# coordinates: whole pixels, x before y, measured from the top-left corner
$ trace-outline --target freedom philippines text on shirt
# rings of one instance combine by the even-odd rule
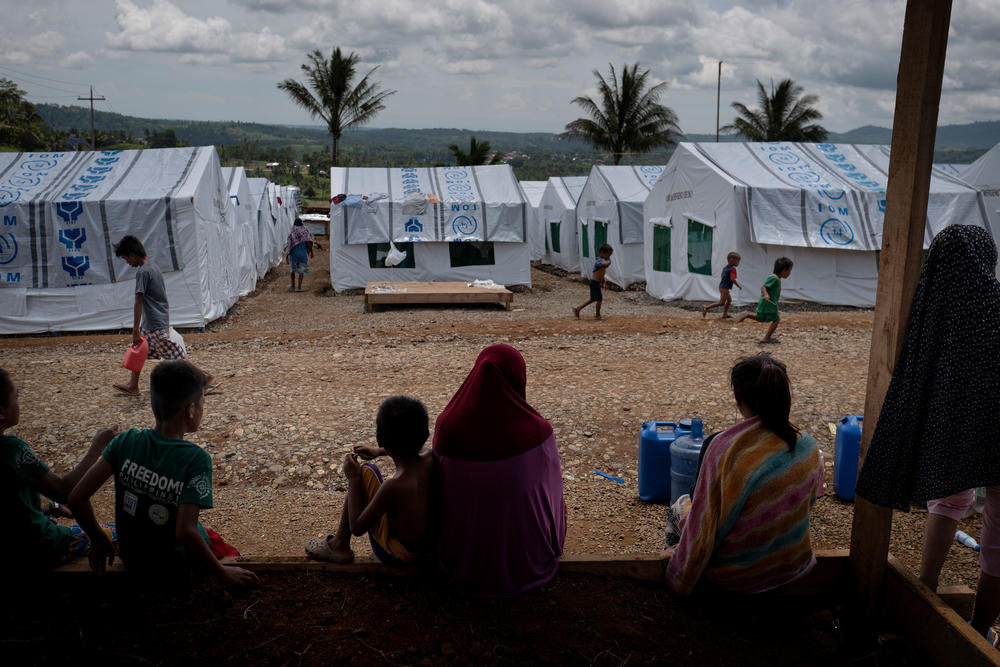
[[[141,465],[126,459],[123,463],[120,470],[120,481],[127,486],[148,496],[153,499],[170,504],[177,504],[177,500],[184,487],[184,482],[169,478]]]

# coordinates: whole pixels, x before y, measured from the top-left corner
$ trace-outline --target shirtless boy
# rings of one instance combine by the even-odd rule
[[[595,302],[595,319],[601,320],[601,307],[603,298],[601,288],[606,286],[606,271],[611,262],[610,258],[613,252],[613,248],[605,242],[598,250],[599,255],[595,262],[589,283],[590,291],[590,298],[582,304],[572,309],[575,317],[579,319],[581,310],[590,304]]]

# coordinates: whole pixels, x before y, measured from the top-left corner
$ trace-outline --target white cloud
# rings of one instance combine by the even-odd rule
[[[68,55],[59,61],[59,64],[63,67],[71,69],[81,69],[92,64],[94,59],[89,54],[84,51],[77,51]]]
[[[492,60],[471,60],[470,61],[448,62],[442,65],[442,70],[448,73],[455,74],[483,74],[491,72],[494,68]]]

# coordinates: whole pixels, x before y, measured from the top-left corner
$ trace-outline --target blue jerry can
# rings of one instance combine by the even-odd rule
[[[851,502],[854,498],[858,472],[863,416],[844,416],[837,423],[835,439],[834,468],[834,490],[837,496],[843,500]]]
[[[640,499],[649,502],[665,502],[669,500],[670,492],[670,447],[677,436],[677,424],[672,421],[649,421],[642,424],[639,435],[638,456],[638,486]]]

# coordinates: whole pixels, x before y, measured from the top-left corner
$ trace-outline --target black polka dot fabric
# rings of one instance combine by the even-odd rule
[[[903,351],[896,365],[873,438],[857,483],[857,494],[879,505],[907,511],[912,502],[941,498],[971,487],[1000,485],[1000,400],[996,389],[1000,375],[1000,287],[994,274],[997,258],[996,246],[987,231],[979,227],[955,224],[940,232],[932,243],[918,283]]]

